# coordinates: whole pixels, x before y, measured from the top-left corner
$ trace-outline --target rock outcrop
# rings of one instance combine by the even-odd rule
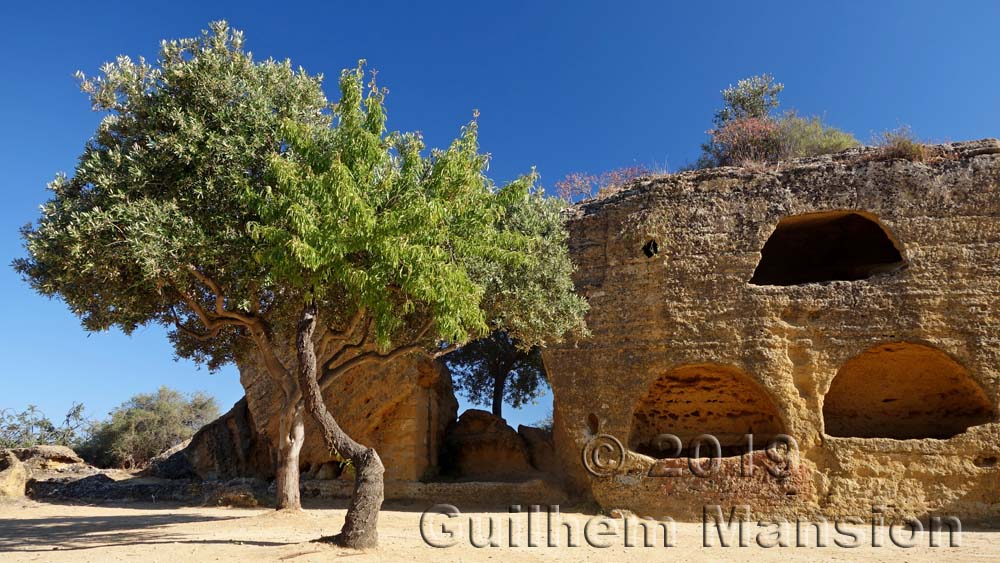
[[[520,425],[518,425],[517,433],[525,443],[528,453],[528,458],[531,465],[539,471],[546,474],[551,478],[556,478],[560,472],[559,462],[555,454],[554,442],[551,430]]]
[[[85,463],[83,459],[72,449],[66,446],[50,445],[39,445],[26,448],[16,448],[9,450],[23,462],[25,462],[32,468],[40,470],[53,470],[69,465]]]
[[[914,516],[937,514],[972,520],[1000,518],[1000,423],[1000,141],[990,140],[934,146],[930,163],[883,158],[879,149],[866,148],[754,170],[725,168],[643,178],[617,193],[575,206],[569,224],[576,288],[590,301],[589,337],[545,350],[544,357],[555,400],[555,440],[562,471],[578,492],[589,494],[606,507],[630,509],[640,514],[698,518],[705,503],[752,504],[755,516],[864,516],[875,506]],[[780,469],[758,450],[783,433],[795,438],[793,466]],[[718,447],[723,458],[708,476],[693,475],[687,461],[698,445],[702,456]],[[753,435],[756,454],[747,454],[747,435]],[[712,434],[718,445],[698,436]],[[759,469],[776,469],[777,478]]]
[[[442,464],[446,471],[456,477],[473,480],[490,481],[511,481],[522,480],[536,472],[530,461],[527,445],[522,437],[501,418],[483,410],[469,409],[463,413],[447,432],[445,458]]]
[[[223,481],[240,478],[251,478],[268,479],[274,475],[274,460],[269,440],[261,438],[245,399],[240,399],[230,411],[201,429],[188,441],[172,448],[153,459],[146,474],[162,478],[181,479],[196,477],[204,480]]]
[[[446,426],[455,419],[458,407],[447,370],[428,357],[412,357],[387,364],[380,369],[363,368],[347,374],[324,391],[327,404],[347,432],[360,443],[376,447],[386,467],[385,479],[390,480],[417,481],[436,470]],[[278,432],[279,396],[267,376],[253,362],[240,362],[241,381],[248,393],[230,412],[201,430],[187,446],[157,462],[151,474],[162,477],[183,478],[193,474],[203,479],[222,480],[243,477],[268,479],[274,476],[275,458],[272,445]],[[312,421],[306,420],[306,441],[301,452],[300,463],[306,479],[334,479],[341,475],[339,461],[328,451]]]
[[[28,472],[25,466],[11,450],[0,450],[0,500],[21,498],[25,496],[25,492],[28,476]]]

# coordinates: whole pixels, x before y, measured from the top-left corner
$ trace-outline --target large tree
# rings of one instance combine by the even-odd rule
[[[505,332],[498,330],[491,333],[488,337],[472,341],[444,357],[444,361],[455,379],[456,388],[474,404],[490,406],[493,416],[502,417],[505,402],[516,408],[537,398],[547,385],[546,377],[540,348],[536,346],[526,349]]]
[[[584,301],[574,296],[559,205],[535,191],[531,174],[498,189],[485,175],[487,158],[479,152],[474,120],[448,148],[426,154],[418,134],[386,133],[384,95],[372,82],[366,91],[362,66],[341,73],[339,104],[328,106],[318,80],[284,62],[256,61],[242,48],[242,35],[219,21],[199,38],[163,43],[156,65],[121,57],[81,84],[98,110],[106,113],[95,136],[87,144],[73,175],[57,177],[39,222],[23,229],[28,255],[14,264],[38,292],[62,298],[90,331],[118,328],[127,333],[150,323],[166,327],[177,354],[217,368],[238,359],[263,364],[282,405],[278,441],[277,495],[279,509],[299,509],[298,468],[306,413],[318,423],[328,447],[353,463],[356,484],[343,529],[332,540],[344,546],[365,547],[377,544],[376,518],[383,498],[381,461],[375,451],[349,438],[322,401],[322,390],[350,371],[417,353],[440,355],[467,340],[500,328],[532,347],[583,329]]]

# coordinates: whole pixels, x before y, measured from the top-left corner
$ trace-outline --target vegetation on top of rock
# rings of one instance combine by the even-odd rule
[[[605,197],[622,189],[634,179],[660,173],[665,173],[667,170],[647,166],[642,164],[635,164],[630,166],[618,168],[595,175],[581,172],[571,172],[554,184],[556,195],[566,202],[572,202],[593,197]]]
[[[880,157],[887,159],[899,158],[915,162],[927,162],[932,156],[932,149],[920,141],[909,126],[904,125],[895,129],[889,130],[873,135],[873,144],[880,149]]]
[[[783,84],[775,82],[771,75],[765,74],[742,80],[722,91],[723,105],[715,114],[709,140],[702,145],[702,154],[693,168],[708,168],[722,166],[743,166],[832,153],[860,145],[853,135],[824,124],[819,117],[801,117],[792,111],[776,117],[772,113],[779,105],[778,95],[784,88]]]

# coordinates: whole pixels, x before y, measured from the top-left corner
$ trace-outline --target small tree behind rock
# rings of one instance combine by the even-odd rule
[[[202,427],[219,416],[218,406],[213,398],[202,393],[186,395],[163,386],[156,393],[136,395],[112,411],[109,420],[95,424],[89,439],[79,446],[78,452],[87,461],[100,467],[117,467],[132,469],[144,467],[153,457],[193,436]]]
[[[525,349],[507,334],[501,331],[494,331],[489,337],[473,341],[444,357],[444,361],[455,378],[454,382],[457,389],[473,403],[479,405],[490,405],[493,416],[503,417],[503,403],[508,403],[514,408],[518,408],[538,397],[547,386],[540,348],[534,347]]]

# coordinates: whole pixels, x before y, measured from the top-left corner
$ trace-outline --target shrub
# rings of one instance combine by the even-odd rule
[[[823,124],[819,117],[803,118],[790,111],[780,118],[772,117],[771,112],[779,106],[778,95],[785,86],[775,82],[772,76],[765,74],[742,80],[722,91],[723,105],[713,116],[714,128],[708,131],[709,141],[702,145],[702,154],[693,168],[708,168],[720,166],[743,166],[773,162],[785,159],[834,153],[861,144],[850,134]]]
[[[78,453],[89,462],[100,467],[119,467],[129,469],[144,467],[153,456],[188,439],[203,426],[218,416],[218,409],[214,399],[202,393],[187,395],[162,386],[155,394],[139,394],[122,404],[110,413],[110,419],[95,426],[90,437],[80,448]]]
[[[630,166],[622,167],[596,175],[575,172],[568,174],[561,180],[554,183],[557,196],[568,202],[596,196],[606,196],[621,189],[633,179],[665,171],[656,169],[640,164]]]
[[[734,165],[738,166],[754,163],[769,162],[779,160],[781,156],[781,146],[776,122],[768,118],[747,117],[730,121],[718,129],[710,131],[712,138],[708,150],[714,157],[719,166]]]
[[[32,447],[38,445],[61,445],[71,447],[77,447],[86,437],[87,423],[83,416],[83,404],[74,404],[67,414],[62,424],[57,426],[34,405],[29,405],[24,411],[16,412],[10,409],[0,410],[0,449]]]
[[[782,158],[793,158],[817,156],[827,154],[837,153],[849,148],[860,146],[859,141],[851,134],[823,124],[821,119],[817,116],[809,117],[800,117],[793,112],[788,112],[777,123]]]
[[[898,158],[918,162],[926,162],[931,156],[929,148],[918,140],[909,126],[904,125],[894,129],[875,134],[872,143],[880,149],[880,156],[887,159]]]

